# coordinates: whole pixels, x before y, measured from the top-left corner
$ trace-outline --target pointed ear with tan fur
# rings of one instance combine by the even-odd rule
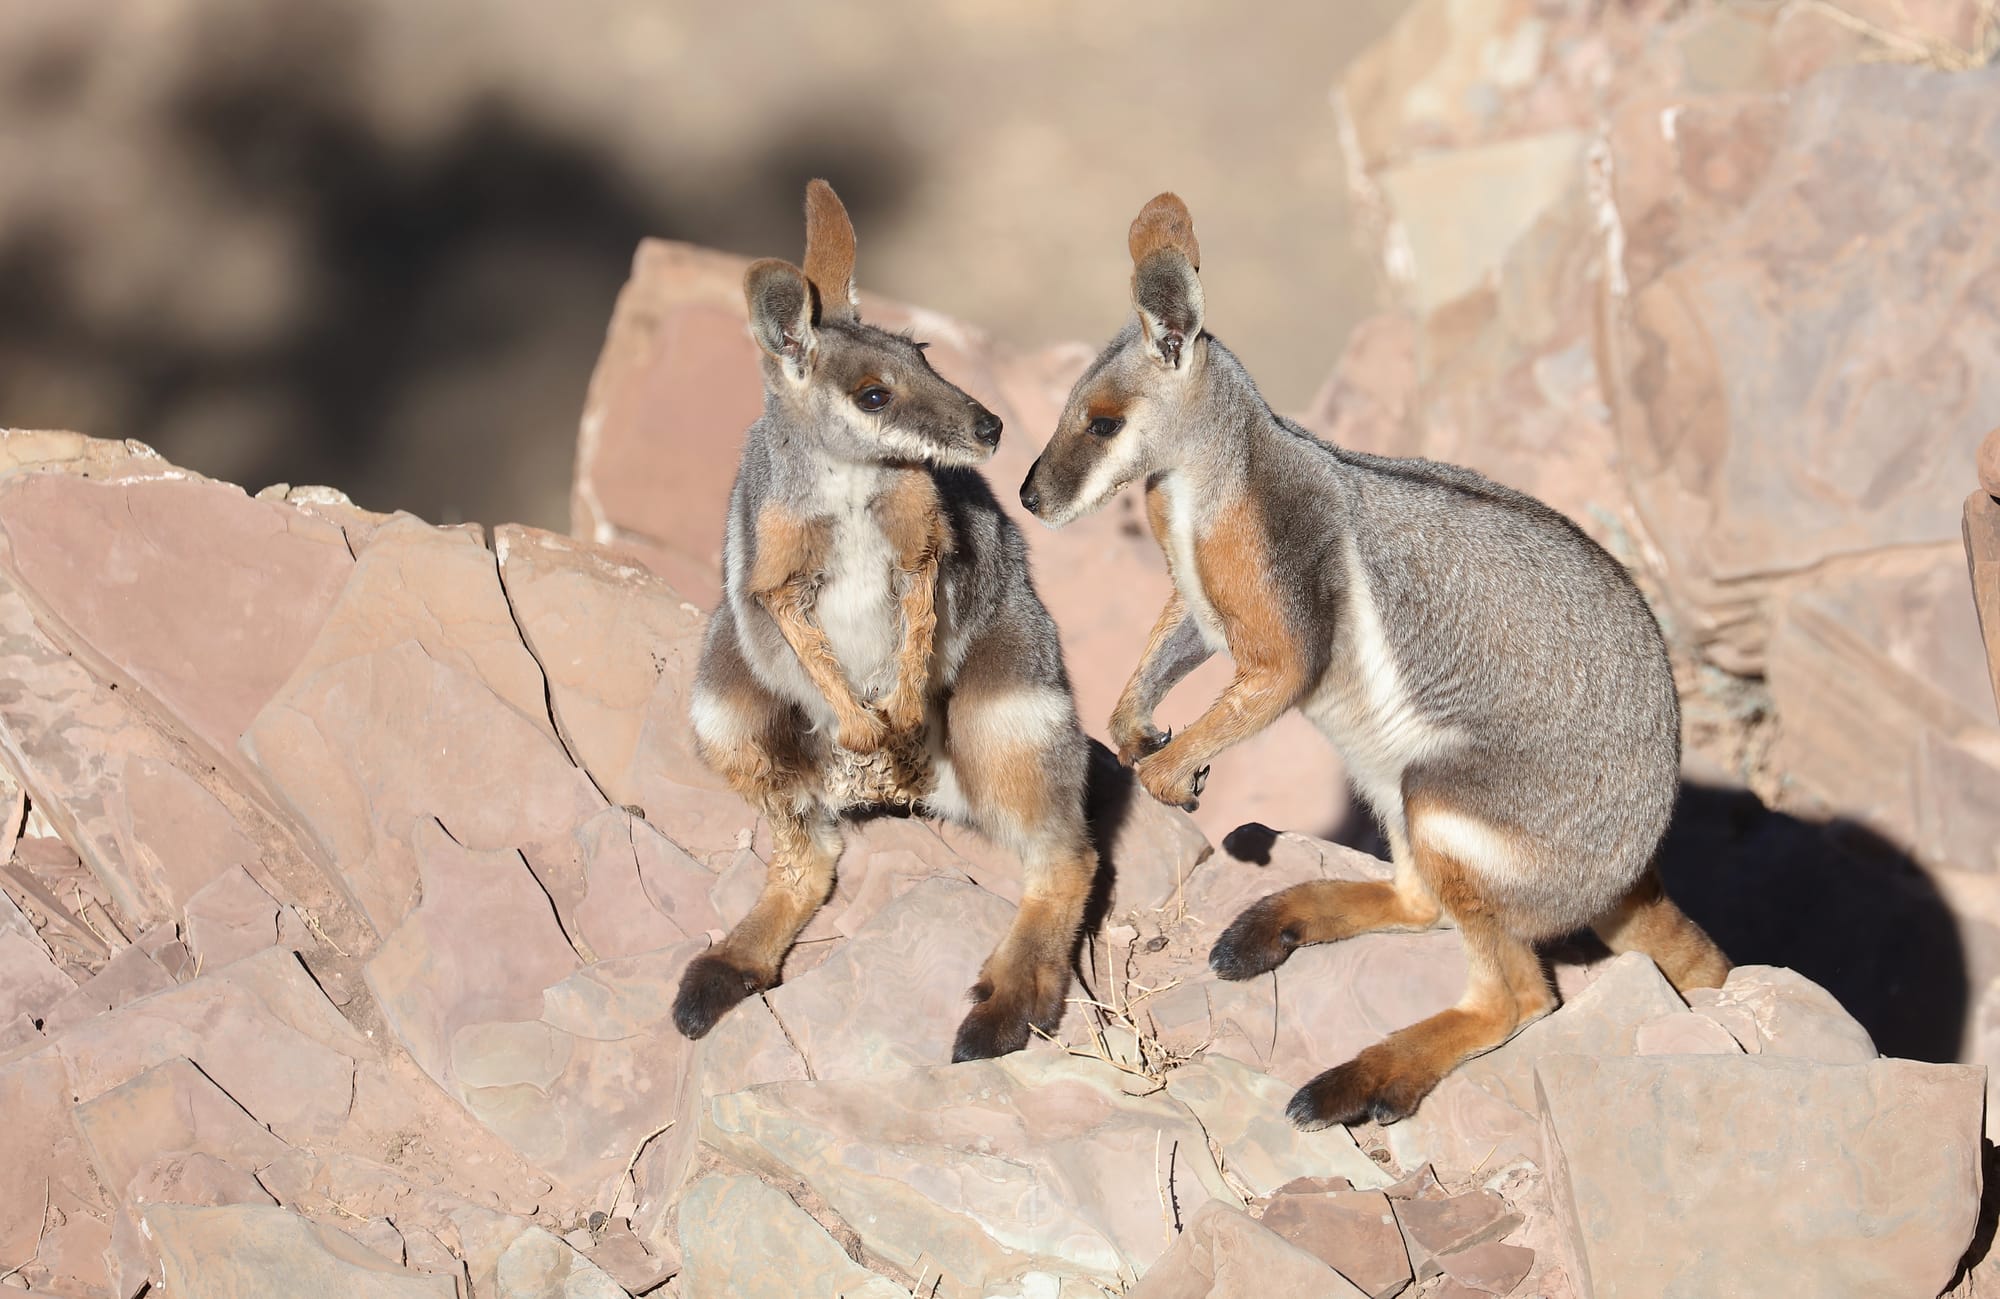
[[[1171,192],[1157,195],[1139,212],[1128,233],[1128,246],[1134,261],[1132,284],[1133,301],[1144,330],[1147,350],[1157,363],[1170,370],[1181,368],[1188,343],[1200,334],[1203,321],[1203,294],[1197,273],[1201,256],[1188,207]]]
[[[858,315],[854,273],[856,254],[855,232],[843,204],[826,180],[813,179],[806,188],[807,237],[803,272],[818,293],[819,320],[855,320]]]
[[[789,378],[801,382],[810,371],[818,347],[813,322],[813,293],[807,278],[797,267],[778,259],[762,259],[751,264],[745,271],[744,288],[752,335],[762,350],[782,363]]]

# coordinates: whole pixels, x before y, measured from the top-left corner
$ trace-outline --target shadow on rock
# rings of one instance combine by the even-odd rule
[[[1908,855],[1877,834],[1847,821],[1813,822],[1768,808],[1749,791],[1686,784],[1663,851],[1662,872],[1670,892],[1737,963],[1789,966],[1833,993],[1887,1055],[1947,1063],[1959,1058],[1970,993],[1965,953],[1957,921],[1933,882]]]

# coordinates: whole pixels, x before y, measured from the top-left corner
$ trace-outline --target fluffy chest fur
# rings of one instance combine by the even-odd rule
[[[827,520],[830,528],[827,564],[814,605],[815,616],[850,683],[862,699],[877,701],[894,686],[896,652],[903,634],[893,547],[871,505],[887,483],[883,472],[868,466],[831,465],[818,481],[816,512]]]

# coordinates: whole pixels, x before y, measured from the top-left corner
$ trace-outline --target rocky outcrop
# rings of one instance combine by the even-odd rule
[[[1183,814],[1135,797],[1115,763],[1099,758],[1090,803],[1115,874],[1072,1012],[1055,1038],[999,1062],[944,1064],[964,990],[1019,894],[1018,866],[972,836],[894,817],[859,826],[836,891],[774,989],[690,1044],[666,1018],[681,966],[749,905],[767,847],[751,813],[722,796],[690,757],[683,707],[699,618],[671,585],[594,544],[507,527],[494,536],[369,515],[320,490],[248,497],[124,446],[13,433],[0,437],[0,614],[14,610],[0,710],[11,850],[0,892],[9,1030],[0,1052],[0,1262],[45,1293],[308,1293],[307,1277],[341,1276],[342,1293],[576,1296],[795,1293],[800,1282],[853,1294],[1010,1295],[1308,1293],[1616,1293],[1617,1229],[1564,1188],[1596,1176],[1591,1107],[1535,1089],[1555,1061],[1770,1061],[1806,1101],[1787,1141],[1920,1131],[1907,1109],[1840,1100],[1876,1065],[1869,1038],[1819,989],[1787,972],[1747,968],[1688,1007],[1640,956],[1558,970],[1570,1004],[1459,1074],[1399,1128],[1297,1132],[1280,1115],[1291,1087],[1385,1032],[1451,1002],[1464,970],[1453,934],[1379,936],[1302,952],[1276,974],[1236,985],[1215,980],[1202,959],[1215,928],[1254,897],[1302,879],[1382,877],[1385,863],[1304,835],[1239,833],[1217,852]],[[1968,1237],[1979,1173],[1944,1148],[1895,1193],[1934,1205],[1923,1233],[1894,1231],[1863,1212],[1885,1172],[1864,1168],[1850,1197],[1789,1188],[1883,1248],[1854,1266],[1929,1278]],[[274,536],[301,538],[335,582],[297,584],[281,675],[274,635],[240,641],[215,624],[228,598],[282,605],[249,557]],[[1978,1128],[1978,1076],[1963,1070],[1919,1108],[1952,1141]],[[54,499],[87,503],[97,533],[57,571],[15,557],[58,553],[41,530],[68,526]],[[193,666],[234,655],[262,663],[209,699]],[[80,596],[68,586],[124,582],[123,600]]]

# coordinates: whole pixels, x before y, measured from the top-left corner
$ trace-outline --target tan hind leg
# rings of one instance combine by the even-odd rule
[[[677,1028],[689,1038],[701,1038],[736,1002],[775,983],[782,960],[799,931],[831,892],[835,866],[843,845],[838,823],[819,797],[825,748],[810,735],[799,709],[772,696],[749,672],[726,629],[705,654],[691,706],[699,756],[770,822],[774,844],[763,892],[751,911],[720,944],[693,960],[684,972],[673,1011]]]
[[[1011,929],[986,960],[971,994],[975,1003],[955,1035],[953,1061],[990,1058],[1023,1048],[1034,1030],[1053,1032],[1061,1021],[1072,977],[1077,938],[1098,865],[1082,811],[1087,756],[1067,693],[1035,682],[968,683],[963,676],[953,700],[949,728],[951,762],[970,822],[985,835],[1019,852],[1024,868],[1023,900]]]
[[[1678,992],[1723,986],[1732,964],[1708,935],[1667,896],[1657,870],[1650,867],[1610,914],[1592,924],[1595,931],[1613,952],[1639,951],[1651,957]]]
[[[1263,974],[1283,963],[1298,946],[1337,941],[1370,932],[1406,932],[1433,929],[1441,918],[1440,906],[1418,871],[1403,833],[1393,827],[1388,834],[1396,874],[1392,881],[1313,881],[1276,892],[1245,909],[1220,935],[1211,950],[1209,964],[1223,979],[1240,980]]]
[[[1296,1093],[1286,1111],[1298,1126],[1311,1128],[1366,1120],[1387,1123],[1409,1116],[1445,1075],[1465,1060],[1500,1045],[1523,1026],[1551,1010],[1555,1001],[1532,943],[1514,933],[1461,862],[1425,839],[1424,827],[1413,811],[1411,831],[1416,869],[1460,931],[1468,959],[1468,984],[1458,1005],[1394,1033],[1346,1063],[1319,1075]],[[1494,832],[1484,838],[1494,843],[1504,842],[1504,835]],[[1453,817],[1462,836],[1465,818]]]
[[[685,970],[673,1009],[676,1027],[690,1039],[700,1039],[736,1003],[775,984],[783,959],[800,931],[830,895],[843,840],[833,813],[817,806],[803,813],[789,805],[767,809],[775,842],[764,889],[757,902],[722,942],[694,959]]]

